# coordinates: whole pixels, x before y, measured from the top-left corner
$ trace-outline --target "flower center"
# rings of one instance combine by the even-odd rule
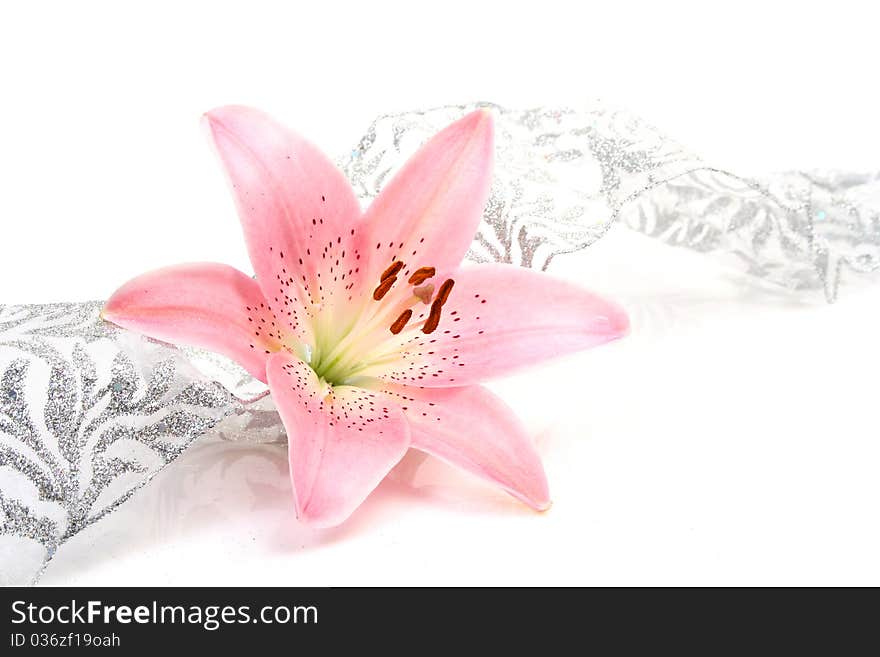
[[[320,336],[309,364],[318,376],[331,385],[362,385],[383,365],[389,365],[399,359],[401,351],[416,330],[428,335],[436,330],[441,318],[443,306],[447,301],[454,285],[452,278],[444,281],[433,298],[434,285],[427,281],[437,273],[434,267],[420,267],[409,276],[406,289],[398,288],[398,294],[391,293],[405,264],[401,261],[395,261],[382,274],[372,294],[373,303],[365,309],[349,330],[332,344],[321,344]],[[426,319],[423,312],[413,321],[414,307],[420,303],[431,306]]]

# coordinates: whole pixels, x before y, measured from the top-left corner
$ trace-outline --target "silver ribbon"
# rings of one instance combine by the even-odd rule
[[[450,122],[478,107],[490,107],[496,118],[496,165],[492,193],[470,255],[476,261],[502,261],[545,270],[558,255],[579,252],[601,238],[616,221],[672,245],[712,254],[754,278],[789,290],[822,291],[829,302],[835,301],[843,271],[866,274],[880,268],[880,172],[866,173],[792,171],[753,179],[713,167],[637,117],[599,103],[580,110],[545,108],[510,110],[486,102],[381,116],[341,164],[363,200],[370,200],[420,144]]]
[[[0,585],[34,582],[63,544],[122,504],[196,440],[210,432],[224,438],[265,442],[284,439],[282,424],[260,384],[232,362],[198,350],[180,349],[116,328],[99,318],[101,302],[0,307]]]
[[[837,297],[842,272],[871,273],[880,266],[880,175],[831,172],[791,172],[753,179],[713,168],[636,117],[598,104],[582,110],[548,109],[513,111],[485,103],[382,116],[374,121],[356,147],[340,163],[363,201],[369,201],[421,142],[474,107],[490,106],[498,119],[495,178],[482,225],[469,255],[474,261],[502,261],[546,270],[557,256],[584,251],[618,222],[670,244],[718,256],[754,278],[783,288],[823,293],[829,302]],[[28,306],[0,306],[0,584],[33,583],[62,546],[120,506],[198,439],[207,437],[264,442],[284,441],[283,428],[264,387],[228,360],[196,349],[176,348],[112,327],[99,319],[100,302]]]

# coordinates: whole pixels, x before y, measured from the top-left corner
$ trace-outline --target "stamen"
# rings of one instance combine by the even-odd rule
[[[419,285],[428,279],[434,276],[436,272],[434,267],[421,267],[412,274],[408,280],[409,283],[413,285]]]
[[[425,334],[430,334],[438,327],[443,305],[438,297],[432,304],[429,316],[421,330]]]
[[[405,309],[400,315],[394,322],[390,327],[391,332],[396,335],[400,333],[410,319],[412,315],[412,309]]]
[[[434,290],[434,286],[431,282],[426,284],[415,288],[413,290],[414,295],[417,297],[426,305],[430,304],[431,300]]]
[[[387,278],[385,278],[373,292],[373,296],[374,300],[378,301],[382,299],[396,282],[397,276],[392,275]]]
[[[402,261],[396,261],[385,270],[381,276],[380,281],[383,282],[388,278],[392,276],[396,276],[401,269],[403,268],[404,264]]]
[[[451,279],[447,279],[441,286],[438,293],[435,303],[439,302],[441,306],[446,302],[453,286],[454,286],[454,281]]]

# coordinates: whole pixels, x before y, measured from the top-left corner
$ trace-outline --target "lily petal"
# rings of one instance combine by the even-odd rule
[[[373,237],[370,242],[371,272],[375,275],[396,260],[405,261],[404,278],[422,266],[432,266],[439,270],[457,267],[474,239],[491,185],[493,149],[493,123],[490,110],[479,110],[469,114],[441,131],[420,148],[384,187],[366,211],[364,218]]]
[[[346,302],[361,291],[353,285],[362,278],[359,263],[363,236],[358,230],[361,218],[360,206],[348,182],[336,166],[315,146],[258,110],[239,106],[225,106],[208,112],[203,118],[232,186],[252,263],[266,298],[289,311],[292,328],[299,330],[313,318],[309,314],[312,303],[326,306],[333,296],[344,296]]]
[[[385,393],[403,409],[411,428],[412,447],[421,450],[504,488],[509,493],[537,510],[544,510],[551,505],[546,477],[539,457],[530,438],[510,408],[496,396],[481,386],[473,386],[461,388],[425,389],[400,386],[386,388]]]
[[[433,387],[460,387],[503,375],[541,361],[598,345],[622,337],[628,332],[629,324],[625,311],[615,304],[576,285],[548,275],[512,265],[488,264],[463,268],[449,275],[455,284],[443,309],[437,330],[426,335],[417,328],[430,314],[425,304],[409,324],[413,327],[402,338],[398,362],[378,376],[388,382]]]
[[[103,308],[102,315],[106,320],[156,339],[202,347],[228,356],[243,366],[256,378],[266,382],[266,354],[279,348],[284,335],[281,322],[268,306],[256,281],[233,267],[214,263],[192,263],[163,268],[141,275],[127,282],[114,293]]]
[[[409,427],[401,411],[389,403],[378,393],[346,386],[331,388],[322,382],[306,364],[286,352],[279,352],[270,356],[267,365],[269,386],[288,434],[290,471],[298,518],[315,526],[326,527],[340,524],[356,509],[407,451],[410,443]]]

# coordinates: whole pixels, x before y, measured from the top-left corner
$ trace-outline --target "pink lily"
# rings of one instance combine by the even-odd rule
[[[318,526],[338,525],[352,513],[412,446],[496,484],[535,509],[545,510],[551,502],[544,470],[531,440],[507,405],[477,383],[539,361],[613,340],[628,332],[628,317],[619,307],[570,283],[534,271],[500,264],[459,267],[474,236],[490,189],[493,142],[492,114],[482,110],[469,114],[432,138],[385,187],[364,213],[343,174],[315,147],[259,111],[232,105],[209,112],[203,119],[232,185],[256,279],[223,264],[184,264],[147,273],[128,282],[114,293],[102,312],[107,320],[158,339],[204,347],[232,358],[268,386],[288,432],[290,469],[297,517]]]

